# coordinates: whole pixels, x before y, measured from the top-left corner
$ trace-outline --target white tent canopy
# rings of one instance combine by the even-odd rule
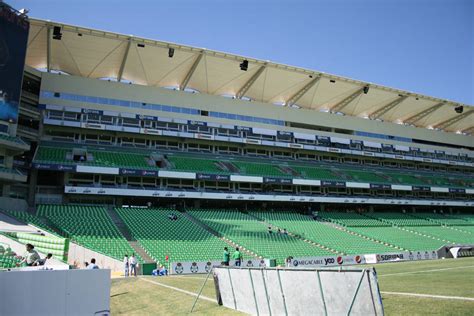
[[[466,105],[463,114],[456,113],[453,108],[461,104],[455,102],[324,73],[312,70],[211,50],[115,33],[42,20],[32,19],[29,37],[26,64],[34,68],[50,71],[59,71],[72,75],[93,78],[112,78],[119,81],[127,81],[137,84],[160,87],[172,87],[182,90],[190,90],[213,95],[244,97],[257,101],[299,108],[330,112],[428,128],[442,129],[447,131],[471,133],[474,129],[470,115],[474,113],[474,108]],[[53,39],[54,26],[60,26],[61,39]],[[248,63],[248,70],[241,70],[240,65],[245,59]],[[173,57],[168,55],[173,48]]]

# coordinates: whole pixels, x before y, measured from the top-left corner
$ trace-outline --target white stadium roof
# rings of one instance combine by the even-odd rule
[[[160,87],[174,87],[184,90],[195,90],[199,92],[214,95],[230,96],[286,106],[322,111],[380,120],[401,124],[408,124],[420,127],[470,134],[474,133],[474,107],[459,103],[383,86],[287,65],[200,48],[120,34],[37,19],[32,19],[28,45],[26,64],[34,68],[62,72],[72,75],[93,78],[113,78],[119,81],[129,81],[135,84]],[[61,26],[61,40],[53,40],[54,26]],[[248,60],[248,71],[242,71],[239,66],[244,60]],[[455,113],[454,108],[460,105],[464,106],[464,114]],[[169,48],[174,49],[174,56],[169,58]],[[364,93],[364,87],[368,87],[368,93]]]

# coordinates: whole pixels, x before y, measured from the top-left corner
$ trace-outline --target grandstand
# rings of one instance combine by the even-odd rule
[[[123,255],[135,253],[141,264],[156,263],[221,261],[223,248],[241,247],[245,260],[275,259],[282,266],[288,257],[306,258],[394,253],[405,251],[437,251],[447,247],[474,244],[474,146],[470,105],[464,105],[464,113],[456,113],[458,103],[318,72],[235,55],[31,18],[18,120],[0,122],[0,212],[40,229],[44,236],[7,235],[22,244],[33,240],[50,251],[58,242],[56,257],[75,265],[93,255],[114,267],[120,266]],[[0,247],[0,267],[10,267],[16,262],[9,252]],[[60,30],[61,36],[51,37],[53,29]],[[248,62],[247,70],[238,66],[244,61]],[[174,49],[174,56],[168,56],[169,48]]]
[[[276,232],[276,230],[269,233],[266,225],[251,216],[235,210],[209,209],[198,209],[189,211],[191,215],[195,217],[213,229],[225,236],[239,245],[251,250],[264,258],[275,258],[279,264],[284,264],[286,258],[290,256],[298,257],[315,256],[322,256],[334,254],[331,250],[315,244],[309,243],[294,236]]]
[[[126,224],[131,230],[133,235],[154,260],[164,263],[166,255],[174,261],[208,261],[212,260],[217,261],[221,260],[221,252],[224,247],[230,247],[227,243],[217,237],[200,226],[195,224],[188,218],[182,215],[177,216],[177,220],[170,220],[168,216],[177,212],[172,209],[139,209],[117,208],[116,210]]]

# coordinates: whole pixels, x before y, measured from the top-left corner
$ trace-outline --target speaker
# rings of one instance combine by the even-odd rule
[[[462,107],[464,106],[458,106],[453,109],[457,112],[456,113],[462,114],[460,113],[463,113],[464,108]]]
[[[248,60],[243,60],[241,64],[240,62],[240,69],[243,71],[247,71],[248,69]]]
[[[61,40],[62,37],[61,28],[60,26],[54,26],[53,29],[53,39],[56,40]]]
[[[172,58],[174,55],[174,48],[169,48],[168,54],[169,58]]]

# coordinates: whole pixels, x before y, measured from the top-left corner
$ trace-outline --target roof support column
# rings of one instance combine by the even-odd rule
[[[265,69],[265,65],[262,65],[252,76],[239,90],[236,94],[236,97],[240,99],[241,98],[245,95],[245,94],[255,82]]]
[[[436,129],[445,129],[450,126],[463,119],[469,116],[474,113],[474,109],[464,112],[463,114],[459,114],[449,119],[439,123],[433,126]]]
[[[352,93],[341,101],[333,106],[332,108],[331,106],[330,112],[333,113],[340,112],[356,98],[364,92],[365,87],[363,87],[356,90],[356,91]]]
[[[198,66],[200,62],[203,57],[204,53],[202,52],[200,53],[199,53],[195,60],[193,64],[187,73],[185,77],[179,86],[179,88],[181,91],[185,90],[191,78]]]
[[[48,24],[46,27],[47,29],[47,33],[46,31],[47,37],[47,48],[46,55],[47,53],[46,59],[46,63],[47,63],[46,67],[48,74],[51,70],[51,41],[52,37],[51,32],[51,25]]]
[[[290,107],[296,104],[298,100],[306,94],[320,79],[321,77],[320,75],[314,78],[299,90],[290,97],[288,99],[286,102],[286,106]]]
[[[117,81],[120,82],[121,82],[124,70],[129,53],[132,42],[132,37],[130,37],[128,41],[126,49],[121,63],[117,77]]]
[[[376,110],[370,114],[369,113],[369,118],[372,119],[378,119],[395,107],[409,97],[405,95],[399,95],[396,99],[387,104]]]
[[[441,102],[426,109],[404,120],[404,123],[411,124],[413,124],[417,122],[428,115],[434,112],[446,104],[443,102]]]

